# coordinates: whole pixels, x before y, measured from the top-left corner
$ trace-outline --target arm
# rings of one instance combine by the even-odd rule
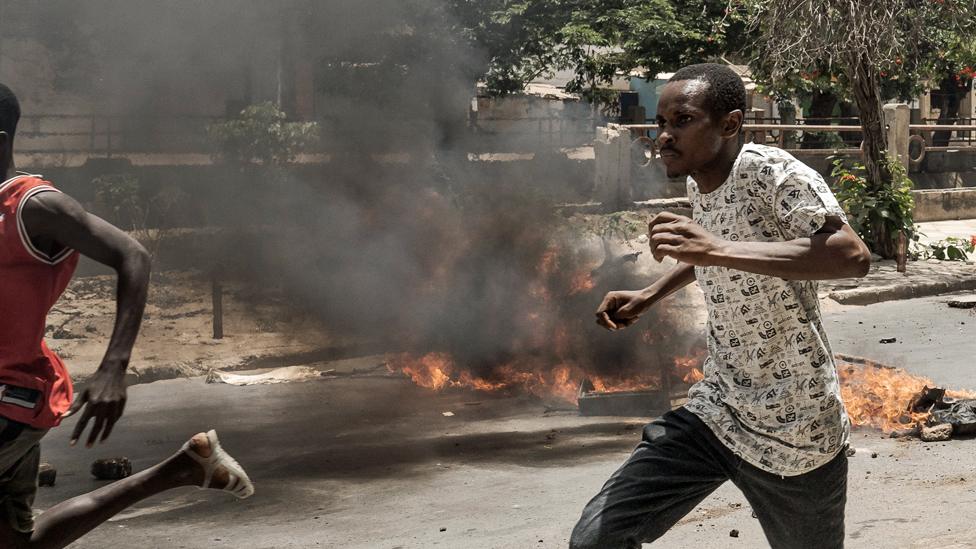
[[[636,291],[615,291],[607,294],[596,312],[598,324],[610,330],[616,330],[624,328],[636,322],[642,314],[659,301],[695,281],[694,266],[690,264],[680,263],[670,271],[645,289]]]
[[[77,396],[67,415],[74,414],[88,403],[71,438],[73,445],[84,431],[89,419],[96,420],[86,445],[91,446],[102,432],[101,440],[105,440],[124,410],[126,395],[124,378],[141,322],[147,295],[150,267],[149,255],[139,243],[122,231],[101,219],[86,212],[78,202],[63,193],[45,192],[30,198],[23,206],[22,215],[27,234],[35,244],[64,246],[73,249],[98,262],[113,268],[118,273],[117,310],[114,328],[106,352],[98,369],[83,392]]]
[[[834,216],[827,217],[824,226],[812,236],[781,242],[730,242],[716,237],[688,218],[671,214],[661,214],[651,221],[651,246],[654,257],[659,260],[667,255],[680,261],[702,266],[719,266],[759,274],[795,280],[818,280],[865,276],[870,266],[870,251],[850,227]]]

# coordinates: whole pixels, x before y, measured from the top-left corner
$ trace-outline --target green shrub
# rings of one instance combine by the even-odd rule
[[[212,124],[207,127],[208,134],[215,144],[215,155],[218,159],[243,165],[255,163],[266,166],[277,166],[289,163],[318,140],[319,132],[318,124],[314,122],[287,122],[285,113],[275,104],[270,101],[246,107],[237,118]]]
[[[886,159],[887,167],[892,175],[892,184],[876,188],[869,185],[865,175],[865,169],[862,164],[855,162],[848,164],[841,159],[834,159],[831,174],[835,181],[836,196],[848,216],[848,220],[853,230],[861,237],[871,250],[890,259],[894,254],[894,243],[897,242],[899,232],[903,232],[910,241],[918,241],[918,231],[913,219],[914,202],[911,191],[913,185],[904,166],[899,162]]]
[[[943,240],[930,244],[921,250],[921,257],[950,261],[966,261],[968,258],[968,254],[972,254],[976,248],[976,236],[968,238],[949,237]]]

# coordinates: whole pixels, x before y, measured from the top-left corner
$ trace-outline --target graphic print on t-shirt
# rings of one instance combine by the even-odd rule
[[[701,418],[732,451],[751,464],[776,474],[797,476],[830,461],[847,441],[850,424],[841,401],[838,378],[820,315],[815,281],[793,281],[718,267],[696,267],[696,276],[705,296],[708,313],[708,357],[704,369],[705,378],[691,389],[686,407]],[[844,213],[820,175],[782,150],[748,143],[743,148],[726,182],[712,193],[701,194],[692,178],[688,179],[688,192],[695,222],[724,240],[757,242],[784,241],[811,236],[822,228],[828,215],[846,221]]]

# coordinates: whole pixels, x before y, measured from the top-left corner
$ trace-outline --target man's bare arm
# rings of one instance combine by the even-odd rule
[[[828,217],[823,228],[811,237],[781,242],[732,242],[721,239],[710,233],[690,219],[672,214],[660,214],[651,223],[651,249],[656,259],[671,256],[679,261],[704,266],[719,266],[742,271],[794,280],[818,280],[866,276],[870,266],[870,251],[849,226],[836,217]]]
[[[90,418],[96,420],[86,445],[91,446],[101,432],[101,440],[107,438],[124,409],[126,396],[124,377],[141,322],[147,296],[150,268],[149,254],[137,241],[116,227],[85,211],[79,203],[67,195],[56,192],[46,192],[35,195],[24,204],[22,214],[27,234],[34,243],[43,242],[70,248],[98,262],[113,268],[118,273],[117,310],[114,328],[103,360],[83,393],[77,396],[69,414],[73,414],[87,405],[72,436],[73,445],[82,434]]]
[[[694,265],[679,263],[673,269],[643,290],[631,291],[616,291],[608,293],[596,311],[597,323],[610,330],[622,329],[636,322],[642,314],[659,301],[695,281]]]

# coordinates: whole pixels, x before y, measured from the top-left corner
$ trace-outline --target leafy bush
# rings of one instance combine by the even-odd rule
[[[964,238],[950,237],[940,241],[933,243],[922,249],[921,254],[922,257],[950,261],[966,261],[968,258],[968,254],[972,254],[976,249],[976,235],[968,239]]]
[[[146,248],[152,257],[156,256],[168,230],[154,225],[152,221],[153,217],[158,220],[168,219],[172,222],[173,214],[189,199],[186,193],[176,187],[164,188],[144,200],[140,180],[132,173],[102,175],[91,181],[95,192],[95,202],[97,210],[115,224],[128,231],[132,231],[134,235]]]
[[[216,155],[219,159],[238,163],[242,165],[255,163],[267,166],[283,165],[292,162],[298,154],[306,150],[318,140],[319,132],[318,124],[314,122],[287,122],[285,113],[275,104],[270,101],[246,107],[237,118],[209,125],[206,130],[216,146]]]
[[[127,173],[102,175],[92,180],[92,186],[95,192],[95,201],[100,214],[125,230],[138,230],[144,227],[146,212],[140,201],[140,181],[135,175]]]
[[[831,175],[835,178],[836,197],[848,215],[849,222],[854,231],[862,238],[872,251],[887,258],[893,258],[899,233],[903,232],[909,240],[918,240],[918,231],[913,219],[914,201],[911,192],[913,186],[905,168],[902,164],[889,158],[886,162],[893,179],[892,185],[875,188],[869,185],[865,176],[866,170],[862,164],[854,162],[849,165],[841,159],[834,159]]]

